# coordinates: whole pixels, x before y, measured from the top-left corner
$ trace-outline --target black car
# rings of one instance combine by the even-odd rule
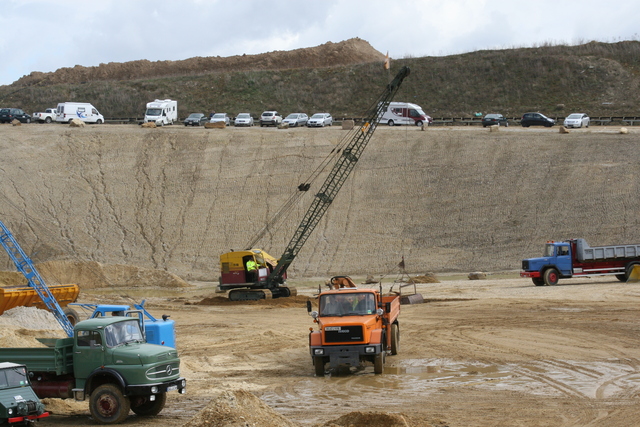
[[[488,114],[483,117],[482,122],[483,127],[492,126],[492,125],[505,126],[509,126],[507,119],[501,114]]]
[[[22,110],[17,108],[2,108],[0,111],[0,123],[9,123],[16,119],[23,123],[31,123],[31,115],[27,114]]]
[[[209,121],[207,120],[209,120],[207,116],[201,113],[191,113],[184,121],[184,125],[187,126],[189,125],[194,126],[199,126],[203,125]]]
[[[523,127],[536,126],[540,126],[551,127],[555,124],[555,120],[547,117],[540,113],[525,113],[521,120],[521,124]]]

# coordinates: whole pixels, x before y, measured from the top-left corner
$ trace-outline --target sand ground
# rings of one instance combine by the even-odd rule
[[[152,313],[169,313],[177,323],[178,346],[182,360],[182,372],[188,379],[188,395],[172,394],[160,417],[145,419],[131,415],[125,424],[181,426],[223,391],[242,389],[254,393],[278,413],[301,426],[317,426],[354,411],[400,413],[410,426],[584,426],[589,425],[634,426],[640,406],[640,349],[638,345],[640,284],[626,284],[607,278],[564,280],[556,287],[537,287],[513,272],[482,280],[469,280],[456,276],[442,277],[441,283],[417,285],[426,303],[401,306],[401,346],[399,354],[388,358],[384,374],[375,376],[372,365],[350,373],[332,372],[323,378],[315,377],[307,345],[307,332],[312,323],[304,306],[323,279],[300,281],[298,297],[250,304],[220,303],[200,305],[215,296],[212,284],[198,283],[194,289],[174,291],[157,290],[158,295],[147,300]],[[85,404],[57,402],[54,414],[46,424],[84,426],[93,425]],[[83,294],[86,299],[106,296]]]

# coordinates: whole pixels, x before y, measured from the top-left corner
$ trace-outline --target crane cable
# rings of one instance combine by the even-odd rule
[[[275,233],[283,224],[282,220],[290,214],[297,203],[311,187],[311,186],[327,168],[335,163],[334,159],[341,155],[342,151],[351,141],[360,128],[355,126],[346,133],[338,143],[316,168],[302,183],[298,185],[298,191],[294,192],[258,232],[252,236],[249,242],[245,247],[248,250],[252,248],[268,233]],[[365,117],[370,117],[377,109],[377,99],[368,109]]]

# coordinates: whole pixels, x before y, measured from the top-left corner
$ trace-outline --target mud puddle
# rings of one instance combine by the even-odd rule
[[[510,391],[549,396],[568,396],[595,399],[625,396],[635,393],[640,389],[640,373],[635,365],[626,360],[617,360],[609,362],[585,363],[558,360],[544,361],[534,361],[530,363],[497,365],[478,362],[462,363],[443,359],[433,360],[407,359],[393,365],[386,366],[383,375],[375,375],[371,366],[347,372],[331,372],[323,378],[315,377],[306,379],[263,393],[260,397],[270,406],[282,414],[305,425],[311,425],[319,419],[326,418],[328,414],[339,414],[361,409],[376,401],[378,410],[397,411],[398,407],[422,403],[429,394],[450,392],[463,387]],[[319,418],[310,420],[308,410],[311,401]]]

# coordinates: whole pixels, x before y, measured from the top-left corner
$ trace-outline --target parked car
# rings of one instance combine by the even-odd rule
[[[328,113],[315,113],[307,122],[307,127],[318,127],[331,126],[333,122],[333,117]]]
[[[564,121],[564,127],[579,128],[585,127],[589,127],[590,119],[588,115],[583,113],[573,113],[566,117]]]
[[[555,120],[547,117],[540,113],[525,113],[521,119],[521,124],[523,127],[536,126],[536,125],[540,126],[551,127],[555,124]]]
[[[308,118],[307,114],[303,113],[292,113],[287,116],[283,121],[283,123],[287,123],[290,127],[304,126],[308,123]]]
[[[216,113],[210,118],[210,123],[223,122],[224,122],[226,127],[230,125],[230,120],[227,114],[225,113]]]
[[[14,108],[2,108],[0,111],[0,123],[9,123],[16,119],[23,123],[31,123],[31,116],[23,111],[22,109]]]
[[[184,125],[187,126],[191,125],[192,126],[201,126],[205,124],[208,120],[207,116],[205,114],[199,113],[191,113],[184,121]]]
[[[501,114],[488,114],[483,117],[482,122],[482,126],[485,127],[495,125],[508,127],[509,125],[507,119]]]
[[[252,126],[254,125],[254,121],[252,116],[248,113],[241,113],[239,114],[238,114],[234,121],[234,126],[238,127],[239,126]]]
[[[271,125],[276,126],[282,123],[282,116],[276,111],[266,111],[261,114],[260,120],[260,126],[267,126]]]
[[[50,123],[56,120],[57,114],[57,108],[48,108],[43,112],[34,112],[32,115],[32,121],[40,123]]]

